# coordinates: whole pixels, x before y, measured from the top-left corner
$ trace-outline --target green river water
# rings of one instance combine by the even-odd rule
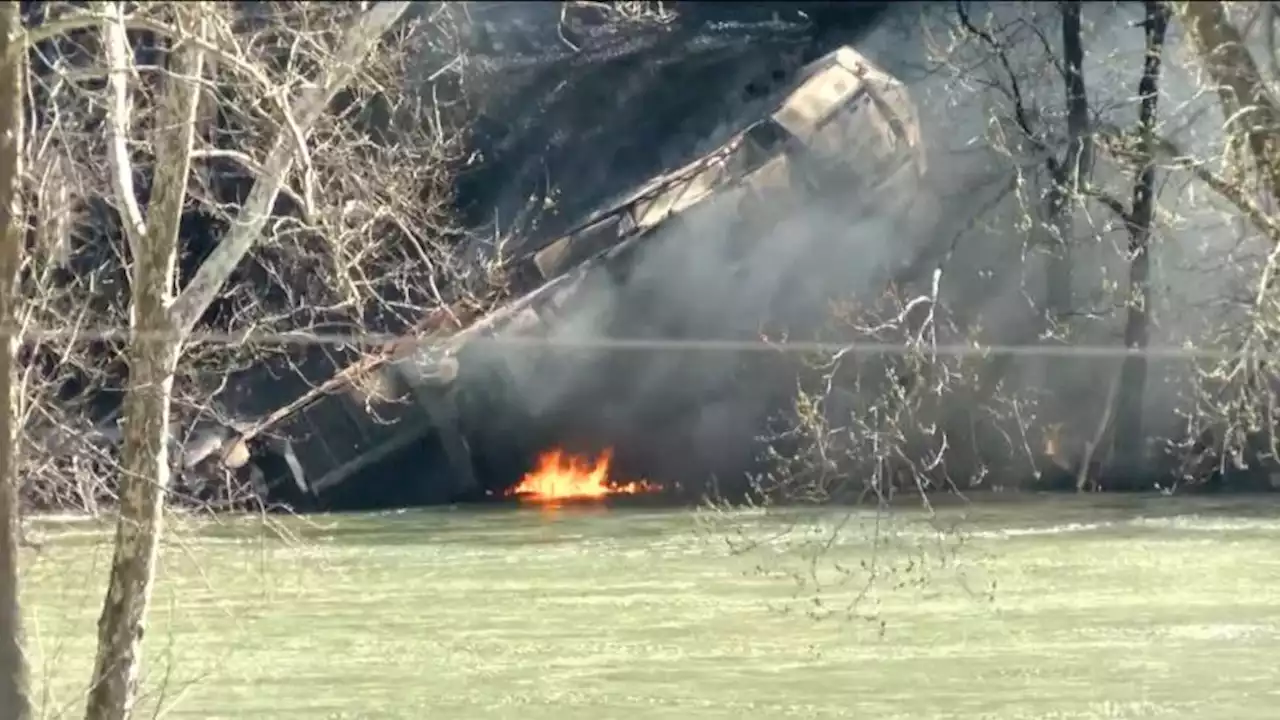
[[[1273,500],[1067,499],[951,507],[932,521],[908,511],[874,515],[578,509],[443,510],[291,519],[271,530],[259,519],[209,521],[175,518],[164,550],[146,648],[145,696],[138,717],[221,718],[428,718],[554,720],[733,718],[1181,718],[1243,720],[1280,717],[1280,505]],[[105,531],[84,521],[41,521],[44,549],[23,558],[31,658],[42,717],[81,716],[108,556]]]

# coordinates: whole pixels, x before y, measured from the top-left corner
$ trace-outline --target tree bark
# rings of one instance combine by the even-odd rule
[[[97,2],[94,7],[105,16],[115,18],[103,25],[103,41],[110,64],[107,82],[110,100],[108,113],[107,134],[108,157],[113,191],[131,251],[135,251],[146,232],[143,216],[137,200],[128,148],[130,108],[129,101],[129,84],[131,64],[118,67],[114,63],[131,59],[131,52],[127,37],[124,5],[117,2]]]
[[[1053,163],[1051,170],[1053,184],[1048,201],[1048,212],[1053,238],[1053,247],[1048,264],[1046,282],[1046,311],[1049,327],[1059,331],[1073,311],[1072,237],[1074,232],[1074,205],[1078,201],[1082,179],[1091,170],[1092,146],[1088,103],[1083,67],[1084,50],[1081,29],[1081,3],[1077,1],[1061,2],[1065,97],[1067,113],[1068,146],[1062,163]],[[1049,363],[1049,377],[1063,377],[1063,358],[1052,358]]]
[[[19,549],[20,539],[19,486],[16,452],[18,408],[15,401],[16,343],[17,277],[23,242],[21,202],[22,150],[24,127],[22,80],[24,54],[12,51],[23,42],[21,17],[18,2],[2,2],[0,6],[0,99],[0,337],[3,341],[0,357],[0,424],[0,711],[6,719],[25,720],[31,716],[28,663],[25,654],[19,583]]]
[[[1230,124],[1223,129],[1228,138],[1239,138],[1249,149],[1262,185],[1274,196],[1280,193],[1280,141],[1276,136],[1280,121],[1280,108],[1270,92],[1259,68],[1244,42],[1240,33],[1227,17],[1224,3],[1204,0],[1182,1],[1171,3],[1217,90],[1225,119]]]
[[[170,70],[158,101],[155,176],[146,219],[130,225],[138,230],[139,244],[132,252],[132,335],[129,348],[130,382],[125,402],[121,500],[110,579],[99,624],[99,644],[86,711],[86,720],[125,720],[134,708],[140,664],[140,651],[151,594],[170,470],[168,444],[171,392],[181,347],[241,259],[253,248],[295,158],[305,153],[306,136],[336,95],[344,87],[381,38],[410,6],[406,1],[375,4],[345,33],[341,46],[313,87],[304,92],[294,115],[279,132],[260,174],[230,229],[178,298],[174,298],[176,250],[179,224],[187,190],[203,63],[209,44],[203,36],[204,3],[173,3],[180,31],[170,56]],[[124,69],[130,61],[127,40],[121,44],[117,31],[127,18],[117,11],[101,14],[111,67]],[[115,102],[111,107],[114,132],[128,128],[127,107]],[[113,153],[113,163],[122,166],[129,161],[122,153]],[[130,198],[116,198],[121,207],[128,209]],[[116,166],[113,173],[122,177],[129,169]],[[120,182],[114,191],[125,192]]]
[[[1150,281],[1150,243],[1156,191],[1155,142],[1159,81],[1163,50],[1168,23],[1168,13],[1163,2],[1147,0],[1145,21],[1146,53],[1138,93],[1141,100],[1139,115],[1137,157],[1140,163],[1133,191],[1133,207],[1128,219],[1130,265],[1128,310],[1125,331],[1125,346],[1132,351],[1145,349],[1148,345],[1152,289]],[[1146,458],[1143,417],[1148,361],[1143,354],[1130,354],[1122,363],[1114,439],[1117,469],[1128,477],[1140,472]]]
[[[86,720],[126,720],[133,710],[140,667],[141,647],[152,591],[158,545],[162,531],[164,503],[171,472],[168,452],[171,392],[182,341],[171,322],[170,309],[174,289],[179,225],[186,195],[204,55],[198,46],[178,40],[170,51],[167,74],[158,101],[155,138],[155,173],[145,232],[132,249],[131,335],[128,353],[129,383],[124,405],[120,507],[110,577],[98,625],[99,635],[93,678],[87,701]],[[196,36],[202,35],[206,9],[202,3],[174,4],[178,23]],[[108,56],[113,67],[126,67],[132,57],[126,43],[118,43]]]
[[[1046,226],[1050,250],[1046,266],[1044,306],[1041,315],[1044,328],[1048,330],[1052,342],[1069,345],[1068,323],[1074,310],[1073,267],[1074,216],[1084,178],[1089,174],[1092,163],[1093,142],[1083,64],[1084,52],[1081,25],[1081,3],[1076,0],[1061,2],[1063,68],[1068,144],[1062,159],[1050,158],[1048,165],[1051,185],[1046,200]],[[1070,357],[1059,354],[1045,358],[1041,367],[1044,373],[1044,384],[1053,390],[1046,400],[1045,417],[1071,420],[1073,403],[1060,379],[1070,376]]]
[[[1061,3],[1064,80],[1066,95],[1068,145],[1063,162],[1057,166],[1053,179],[1054,185],[1050,202],[1050,219],[1053,226],[1055,247],[1050,262],[1046,304],[1052,320],[1058,322],[1066,318],[1072,310],[1072,280],[1071,237],[1073,230],[1073,204],[1079,196],[1081,179],[1089,170],[1092,151],[1090,145],[1089,111],[1083,71],[1083,44],[1081,32],[1081,3],[1077,1]]]
[[[200,266],[173,306],[174,325],[185,335],[194,328],[236,267],[256,242],[296,158],[306,153],[306,139],[314,125],[340,91],[345,87],[380,39],[408,10],[410,2],[383,2],[375,5],[347,30],[336,56],[326,66],[323,73],[296,103],[294,115],[279,132],[263,165],[264,171],[257,179],[226,237],[222,238],[211,254]]]

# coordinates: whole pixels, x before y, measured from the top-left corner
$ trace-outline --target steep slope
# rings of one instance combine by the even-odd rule
[[[676,3],[675,17],[666,22],[586,16],[561,23],[556,3],[476,3],[470,82],[476,88],[482,116],[473,139],[473,164],[464,170],[458,187],[460,208],[472,227],[491,227],[531,244],[553,237],[574,222],[646,178],[688,162],[699,153],[716,146],[753,117],[758,101],[791,81],[799,67],[869,30],[884,11],[885,3]]]

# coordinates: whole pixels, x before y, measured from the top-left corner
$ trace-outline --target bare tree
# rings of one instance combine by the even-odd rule
[[[169,430],[172,386],[183,334],[170,311],[181,209],[186,193],[204,57],[202,48],[179,39],[171,54],[156,108],[155,181],[145,219],[135,200],[125,143],[128,132],[127,74],[130,63],[122,5],[102,6],[104,14],[117,16],[105,23],[103,33],[115,97],[109,130],[118,201],[129,210],[125,223],[132,261],[131,336],[128,354],[130,384],[124,407],[125,432],[121,454],[122,490],[111,573],[99,625],[98,652],[85,716],[92,719],[125,718],[131,715],[140,664],[140,646],[150,598],[163,516],[164,494],[169,484]],[[175,23],[180,32],[197,40],[205,38],[205,7],[198,2],[175,7]]]
[[[136,697],[139,658],[166,498],[173,498],[171,447],[183,447],[183,471],[194,449],[180,437],[195,416],[233,424],[216,402],[236,373],[279,359],[286,368],[317,349],[190,342],[199,327],[242,337],[265,331],[304,333],[336,320],[346,330],[400,333],[461,313],[473,316],[503,293],[501,245],[468,267],[456,251],[462,242],[449,222],[449,166],[456,158],[461,100],[447,84],[461,69],[448,7],[413,14],[408,3],[357,5],[281,3],[241,10],[218,4],[46,4],[33,9],[26,29],[15,4],[6,4],[7,42],[0,89],[7,98],[0,162],[5,212],[0,317],[5,333],[6,442],[0,450],[0,508],[3,512],[0,591],[4,625],[0,707],[24,712],[26,675],[16,588],[20,501],[93,510],[103,498],[119,505],[115,551],[100,623],[99,645],[87,708],[88,717],[126,717]],[[185,237],[193,205],[222,233],[203,251]],[[358,346],[343,353],[322,351],[333,367],[359,358]],[[32,51],[25,99],[21,47]],[[125,406],[102,412],[122,388]],[[238,491],[229,484],[223,496],[234,503]],[[246,181],[228,191],[227,175]],[[183,256],[208,254],[197,266]],[[370,400],[380,390],[360,388]],[[127,324],[127,337],[111,330]]]
[[[1084,43],[1081,30],[1081,3],[1077,1],[1060,2],[1064,84],[1066,93],[1067,144],[1062,161],[1051,157],[1047,160],[1051,181],[1047,204],[1048,225],[1052,228],[1053,251],[1050,256],[1045,303],[1051,326],[1061,324],[1074,312],[1072,257],[1074,206],[1080,196],[1081,187],[1091,168],[1093,149],[1090,114],[1084,72]]]
[[[1192,481],[1209,476],[1236,479],[1241,486],[1257,487],[1257,480],[1276,488],[1280,463],[1280,445],[1277,441],[1277,381],[1272,357],[1280,332],[1275,320],[1276,300],[1274,292],[1280,230],[1275,218],[1279,185],[1280,109],[1276,100],[1275,62],[1260,64],[1253,55],[1257,51],[1274,53],[1274,13],[1265,9],[1244,19],[1224,2],[1175,2],[1170,4],[1193,55],[1208,81],[1204,94],[1217,100],[1212,116],[1221,119],[1212,139],[1196,134],[1182,141],[1166,136],[1158,137],[1156,152],[1173,170],[1187,172],[1226,202],[1226,212],[1235,216],[1247,262],[1236,264],[1250,289],[1242,286],[1227,301],[1232,314],[1221,319],[1206,340],[1229,353],[1225,359],[1201,364],[1193,411],[1188,413],[1188,436],[1179,446],[1189,452],[1185,479]]]
[[[1175,476],[1196,484],[1231,475],[1244,486],[1268,475],[1276,485],[1276,381],[1269,356],[1276,347],[1273,292],[1277,241],[1274,140],[1278,119],[1274,96],[1275,78],[1253,57],[1273,36],[1273,13],[1219,3],[1170,3],[1179,23],[1166,39],[1166,5],[1145,5],[1145,18],[1131,24],[1145,30],[1136,124],[1123,130],[1130,101],[1111,90],[1103,79],[1087,86],[1090,143],[1100,148],[1087,173],[1072,185],[1073,241],[1082,253],[1072,264],[1079,308],[1071,314],[1077,339],[1120,337],[1130,350],[1103,401],[1095,428],[1072,425],[1071,410],[1084,404],[1085,394],[1072,390],[1065,417],[1037,417],[1049,457],[1077,479],[1076,488],[1098,487],[1091,479],[1109,467],[1108,488],[1145,488],[1153,477],[1166,488]],[[990,133],[1012,158],[1031,163],[1047,137],[1075,138],[1071,108],[1073,68],[1090,58],[1110,73],[1131,43],[1114,24],[1091,38],[1092,47],[1081,56],[1065,32],[1061,52],[1047,53],[1048,64],[1068,79],[1068,106],[1062,135],[1046,122],[1053,116],[1034,100],[1044,90],[1027,62],[1053,45],[1031,9],[1014,10],[984,25],[968,19],[961,4],[960,25],[991,53],[967,66],[951,63],[956,78],[980,76],[969,88],[1002,111],[991,123],[997,128],[1033,126],[1032,142],[1004,142],[1009,133]],[[1153,375],[1143,349],[1160,340],[1224,353],[1223,359],[1163,365],[1163,375]],[[1162,76],[1161,55],[1190,50],[1211,80],[1207,87],[1175,66],[1172,78]],[[1128,14],[1128,7],[1062,5],[1064,31],[1080,30],[1077,15]],[[1046,379],[1062,393],[1063,374],[1085,361],[1074,359]],[[1115,257],[1101,252],[1104,237],[1122,230]],[[1206,279],[1203,287],[1159,277],[1162,272]],[[1125,263],[1127,282],[1110,280],[1117,259]],[[1124,177],[1130,201],[1121,201],[1111,190]],[[1143,415],[1153,396],[1163,415],[1154,419]],[[1155,457],[1147,452],[1158,439],[1169,452]],[[1220,236],[1222,227],[1239,227],[1235,241]],[[1045,211],[1049,226],[1065,227]],[[1166,107],[1167,118],[1157,117],[1157,105]]]
[[[22,41],[22,23],[17,2],[0,4],[0,184],[0,338],[5,343],[0,355],[0,398],[5,405],[0,412],[0,704],[7,716],[21,720],[30,717],[31,705],[28,689],[28,664],[25,656],[23,626],[19,600],[19,553],[20,525],[15,390],[17,340],[16,335],[16,281],[21,254],[24,223],[22,219],[22,143],[24,136]]]
[[[1280,193],[1280,151],[1273,139],[1280,124],[1280,111],[1270,87],[1253,57],[1241,32],[1228,18],[1225,3],[1216,2],[1176,2],[1172,5],[1215,86],[1224,119],[1224,129],[1235,146],[1248,149],[1258,175],[1250,184],[1259,192]]]
[[[121,4],[100,4],[95,8],[101,16],[112,98],[109,113],[110,158],[117,204],[123,210],[132,261],[131,338],[128,351],[129,381],[123,416],[125,430],[121,458],[123,480],[113,562],[99,627],[99,647],[85,716],[92,719],[127,718],[136,696],[141,644],[150,597],[170,469],[168,454],[173,381],[183,344],[241,261],[259,237],[295,161],[306,158],[307,135],[384,34],[406,11],[409,3],[381,3],[364,12],[343,34],[335,53],[292,101],[255,181],[230,230],[175,298],[174,293],[179,224],[187,192],[208,45],[218,43],[211,6],[201,3],[171,5],[173,20],[167,67],[155,92],[153,124],[155,155],[151,196],[145,212],[137,205],[126,142],[130,132],[129,77],[132,57],[126,32],[128,20]]]
[[[1060,36],[1056,52],[1040,26],[1046,22],[1032,12],[1024,21],[1005,24],[992,19],[974,19],[965,1],[955,3],[958,28],[969,41],[978,43],[982,66],[991,68],[992,95],[1003,95],[1001,113],[992,118],[1002,130],[988,141],[1001,153],[1008,154],[1027,177],[1018,183],[1023,189],[1027,218],[1032,230],[1025,242],[1029,250],[1046,256],[1043,296],[1037,303],[1041,324],[1034,333],[1069,345],[1073,320],[1077,317],[1073,244],[1077,243],[1077,216],[1093,165],[1094,147],[1092,120],[1084,67],[1085,51],[1080,2],[1056,3]],[[1040,49],[1060,75],[1065,98],[1060,112],[1045,106],[1025,68],[1018,66],[1027,50],[1016,38],[1026,33],[1026,25],[1034,26]],[[1008,369],[1012,360],[1004,358],[987,370],[984,385],[994,386]],[[1061,377],[1066,369],[1063,358],[1049,358],[1046,377]],[[1065,130],[1059,134],[1050,122],[1057,116],[1065,116]],[[955,48],[942,52],[940,61],[950,65]],[[1058,398],[1050,404],[1070,404]],[[1053,415],[1061,415],[1061,411],[1048,410]]]
[[[280,382],[278,405],[361,357],[360,333],[393,335],[425,328],[427,318],[443,316],[442,328],[485,307],[503,290],[502,243],[473,242],[484,251],[477,260],[458,252],[464,237],[452,223],[450,166],[460,160],[459,119],[468,111],[460,92],[459,30],[448,7],[409,13],[319,114],[305,141],[280,148],[281,127],[293,138],[299,106],[286,95],[310,99],[319,70],[334,59],[344,26],[354,21],[357,5],[280,3],[237,8],[213,5],[211,37],[199,43],[207,59],[191,154],[192,168],[179,243],[178,284],[184,288],[199,276],[200,263],[231,234],[256,182],[270,175],[266,158],[290,164],[256,241],[200,319],[200,329],[229,337],[231,341],[187,344],[174,384],[174,442],[184,443],[193,422],[220,428],[199,435],[198,446],[242,428],[272,409],[272,397],[259,397],[266,374]],[[124,17],[130,68],[126,74],[105,74],[100,27],[108,19],[101,9],[51,3],[32,9],[32,126],[29,158],[35,243],[24,264],[22,326],[30,329],[23,348],[26,490],[36,502],[79,506],[80,486],[111,502],[120,409],[110,398],[123,395],[126,364],[122,334],[110,330],[130,324],[128,228],[146,229],[138,201],[119,202],[126,185],[144,199],[154,183],[154,124],[164,43],[179,35],[163,4],[133,7]],[[358,339],[347,346],[244,342],[254,336],[350,333]],[[66,484],[78,454],[92,458],[92,479]],[[174,491],[207,499],[201,469]],[[126,134],[103,135],[109,114],[127,118]],[[113,171],[111,159],[124,157],[133,173]],[[206,455],[188,446],[182,462]]]
[[[1280,477],[1276,380],[1271,355],[1280,344],[1274,289],[1280,225],[1274,220],[1277,115],[1271,71],[1250,54],[1274,36],[1274,13],[1235,14],[1222,3],[1182,3],[1171,6],[1183,27],[1169,26],[1170,5],[1148,2],[1137,20],[1130,6],[1074,3],[993,5],[984,13],[958,2],[951,18],[929,17],[935,65],[922,84],[937,85],[948,133],[971,111],[976,136],[959,138],[966,154],[979,147],[1011,176],[1012,192],[999,194],[990,207],[970,202],[940,213],[944,218],[977,211],[957,235],[941,229],[892,288],[885,306],[865,292],[837,324],[854,345],[807,372],[787,430],[770,445],[770,468],[759,484],[792,498],[878,497],[881,479],[896,477],[895,488],[962,489],[980,478],[994,486],[1035,479],[1042,486],[1076,490],[1172,488],[1180,477],[1201,484],[1230,472],[1243,485],[1262,470],[1274,486]],[[953,362],[930,350],[932,343],[981,348],[984,343],[1026,345],[1030,329],[1042,339],[1130,349],[1122,361],[1061,356],[1037,380],[1010,372],[1021,352]],[[1157,374],[1143,351],[1163,341],[1223,352],[1225,360],[1165,362]],[[1212,88],[1193,86],[1163,57],[1189,47],[1209,72]],[[857,340],[904,345],[898,362],[857,358]],[[1202,240],[1198,217],[1241,228],[1237,242]],[[1207,273],[1225,267],[1209,288],[1179,287],[1173,273]],[[1140,73],[1137,96],[1111,88],[1134,71]],[[923,288],[924,267],[941,277],[941,293]],[[1220,113],[1220,124],[1201,122]]]
[[[1154,300],[1151,278],[1151,235],[1157,192],[1154,148],[1159,94],[1159,79],[1168,23],[1167,10],[1161,2],[1147,2],[1144,27],[1146,34],[1146,55],[1137,93],[1141,100],[1134,153],[1137,172],[1133,189],[1132,210],[1117,209],[1129,232],[1129,299],[1124,338],[1127,349],[1142,351],[1148,347],[1151,310]],[[1134,354],[1126,357],[1120,374],[1114,434],[1118,469],[1127,475],[1139,472],[1147,459],[1145,449],[1148,443],[1143,430],[1144,403],[1148,364],[1145,356]]]

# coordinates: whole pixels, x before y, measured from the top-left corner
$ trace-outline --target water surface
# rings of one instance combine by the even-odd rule
[[[146,703],[140,718],[164,707],[168,718],[507,718],[561,720],[725,718],[1274,718],[1280,691],[1280,507],[1270,501],[1110,500],[1002,503],[948,509],[933,523],[904,510],[885,517],[836,513],[724,514],[586,509],[410,512],[291,520],[270,532],[258,520],[212,522],[175,518],[174,541],[165,550],[147,647]],[[36,678],[46,716],[80,715],[108,554],[102,533],[84,522],[45,523],[46,549],[27,559],[26,594]]]

